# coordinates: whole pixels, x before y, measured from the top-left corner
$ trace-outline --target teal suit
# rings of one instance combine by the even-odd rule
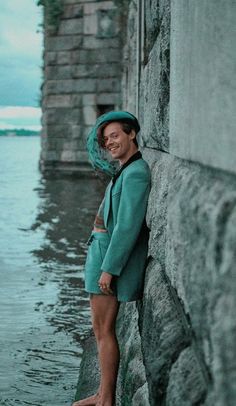
[[[85,284],[86,290],[92,293],[100,293],[97,283],[102,271],[107,272],[113,275],[112,284],[111,286],[119,301],[131,301],[139,299],[142,297],[144,275],[148,248],[148,234],[145,220],[148,198],[150,190],[150,171],[147,163],[142,159],[138,159],[128,164],[120,174],[114,185],[111,180],[106,190],[104,201],[104,222],[108,233],[93,233],[94,241],[94,246],[99,254],[100,262],[94,266],[94,272],[88,271],[85,277]],[[87,262],[91,264],[92,259],[92,252],[88,254]],[[87,263],[87,268],[89,268],[89,264]]]

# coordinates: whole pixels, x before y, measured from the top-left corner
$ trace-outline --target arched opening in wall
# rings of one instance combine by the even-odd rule
[[[116,106],[112,105],[107,105],[103,104],[101,105],[102,104],[96,106],[97,116],[98,117],[103,114],[110,111],[114,110],[114,107]]]

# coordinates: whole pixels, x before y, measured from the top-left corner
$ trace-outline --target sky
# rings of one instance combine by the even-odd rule
[[[42,82],[42,73],[41,69],[42,63],[42,28],[39,26],[42,21],[42,8],[37,6],[37,0],[9,0],[0,2],[0,129],[11,129],[16,128],[35,129],[40,129],[40,119],[41,111],[39,106],[40,92],[40,86]]]

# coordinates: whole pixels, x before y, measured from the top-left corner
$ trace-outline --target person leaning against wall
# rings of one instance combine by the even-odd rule
[[[88,142],[90,155],[97,166],[108,172],[112,165],[98,155],[99,149],[108,152],[113,161],[118,161],[120,166],[113,176],[106,190],[105,195],[96,216],[92,233],[89,240],[89,247],[85,267],[85,289],[90,295],[90,304],[92,316],[92,323],[97,345],[101,375],[99,387],[97,393],[90,397],[73,403],[73,406],[86,406],[90,405],[105,406],[115,406],[115,399],[116,385],[120,356],[115,327],[120,302],[136,301],[142,298],[145,267],[148,247],[148,229],[146,225],[145,218],[150,188],[150,171],[148,165],[143,159],[138,147],[136,136],[140,128],[138,121],[134,115],[124,111],[112,111],[99,117],[88,138]],[[91,152],[91,145],[95,147],[96,153]]]

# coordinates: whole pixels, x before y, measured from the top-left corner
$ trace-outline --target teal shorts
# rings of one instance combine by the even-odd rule
[[[86,260],[85,265],[85,290],[90,293],[98,294],[102,294],[102,293],[98,285],[99,280],[102,272],[101,268],[103,260],[105,256],[110,240],[108,233],[101,232],[97,232],[93,231],[90,237],[88,242],[89,246]]]

